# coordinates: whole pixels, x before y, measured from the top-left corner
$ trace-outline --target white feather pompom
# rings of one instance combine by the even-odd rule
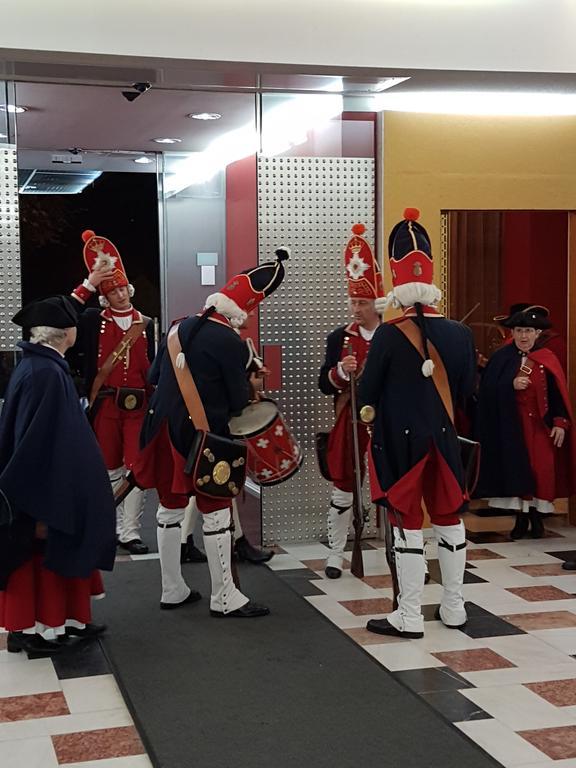
[[[183,352],[179,352],[176,358],[176,367],[179,369],[184,369],[186,362],[185,356]]]
[[[422,372],[425,377],[432,377],[435,367],[433,361],[430,359],[426,359],[422,365]]]

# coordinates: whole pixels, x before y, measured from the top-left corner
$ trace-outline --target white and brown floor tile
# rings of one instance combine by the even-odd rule
[[[562,561],[576,558],[576,529],[550,527],[544,539],[511,542],[505,532],[476,531],[469,534],[465,586],[469,620],[461,630],[449,630],[433,618],[441,596],[441,576],[434,542],[427,543],[430,581],[423,591],[424,639],[409,640],[379,636],[366,631],[366,619],[383,616],[392,609],[392,581],[381,541],[364,542],[365,577],[359,581],[350,574],[350,544],[343,576],[338,580],[327,580],[323,572],[328,549],[322,544],[282,545],[290,568],[277,568],[279,576],[297,588],[303,597],[405,685],[503,765],[518,768],[542,768],[553,765],[564,768],[576,768],[576,573],[562,570]]]

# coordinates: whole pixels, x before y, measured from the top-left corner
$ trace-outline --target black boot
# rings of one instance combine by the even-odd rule
[[[545,531],[543,521],[544,515],[538,512],[535,508],[531,507],[530,509],[531,537],[535,539],[543,538],[545,535]]]
[[[24,651],[32,657],[50,655],[62,652],[63,646],[55,642],[45,640],[40,634],[26,634],[22,632],[9,632],[7,639],[7,648],[8,652],[13,653]]]
[[[516,514],[516,521],[514,526],[510,534],[510,539],[515,540],[520,539],[526,536],[529,527],[530,517],[528,514],[520,512]]]
[[[181,557],[180,562],[184,563],[188,562],[193,563],[202,563],[207,562],[207,558],[204,552],[197,548],[194,543],[193,534],[190,534],[187,538],[186,544],[181,544]]]
[[[235,541],[235,551],[240,561],[244,560],[256,564],[260,564],[269,561],[273,556],[274,552],[271,550],[253,546],[244,535]]]

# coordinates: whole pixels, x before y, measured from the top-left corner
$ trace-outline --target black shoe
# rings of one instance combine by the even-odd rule
[[[517,513],[515,525],[510,533],[511,540],[517,540],[525,537],[528,531],[530,519],[529,515],[525,513]]]
[[[534,508],[530,507],[530,514],[531,530],[530,534],[532,538],[537,539],[545,537],[545,531],[543,521],[544,515],[540,513]]]
[[[63,651],[63,646],[55,642],[45,640],[40,634],[26,634],[22,632],[9,632],[7,639],[7,652],[14,653],[24,651],[31,656],[38,656],[51,655]]]
[[[227,613],[219,612],[221,611],[210,610],[210,615],[219,618],[251,618],[268,615],[271,612],[269,608],[260,604],[250,601],[243,606],[231,612]]]
[[[165,610],[169,610],[178,608],[184,605],[197,602],[201,599],[201,594],[195,590],[191,590],[187,598],[180,602],[176,603],[170,603],[160,602],[160,608]]]
[[[135,555],[141,555],[148,554],[150,548],[139,539],[134,539],[128,542],[119,542],[119,546],[123,549],[127,550],[130,554]]]
[[[194,545],[193,535],[188,536],[186,544],[181,544],[181,556],[180,563],[202,563],[207,562],[207,555]]]
[[[440,606],[438,606],[435,611],[434,618],[442,622],[446,628],[453,629],[461,629],[466,626],[467,621],[466,621],[459,625],[450,625],[445,623],[442,619],[440,613]]]
[[[425,573],[424,582],[425,585],[429,583],[430,581],[430,574],[427,570]]]
[[[256,564],[260,564],[269,561],[275,553],[271,550],[253,546],[246,538],[245,536],[242,536],[235,541],[235,551],[240,561],[247,561]]]
[[[424,632],[415,632],[401,631],[392,626],[387,619],[375,620],[373,619],[368,621],[366,628],[367,630],[378,634],[390,636],[396,636],[401,638],[414,639],[419,639],[424,636]]]
[[[72,636],[87,639],[92,639],[104,633],[107,629],[107,625],[103,624],[99,624],[87,623],[83,629],[72,627],[66,627],[65,633],[68,637]]]
[[[339,579],[342,575],[342,570],[332,566],[325,566],[325,575],[330,579]]]
[[[572,571],[576,570],[576,561],[565,561],[562,565],[562,569],[570,571]]]

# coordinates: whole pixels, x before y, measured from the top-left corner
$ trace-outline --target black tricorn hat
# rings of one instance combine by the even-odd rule
[[[23,308],[12,318],[12,322],[19,326],[26,328],[41,326],[46,326],[60,329],[78,326],[78,313],[74,304],[74,300],[66,296],[59,295],[30,303]]]
[[[549,319],[549,311],[546,307],[539,305],[516,304],[511,306],[509,316],[498,318],[499,324],[507,328],[526,327],[544,330],[551,327],[551,323]]]

